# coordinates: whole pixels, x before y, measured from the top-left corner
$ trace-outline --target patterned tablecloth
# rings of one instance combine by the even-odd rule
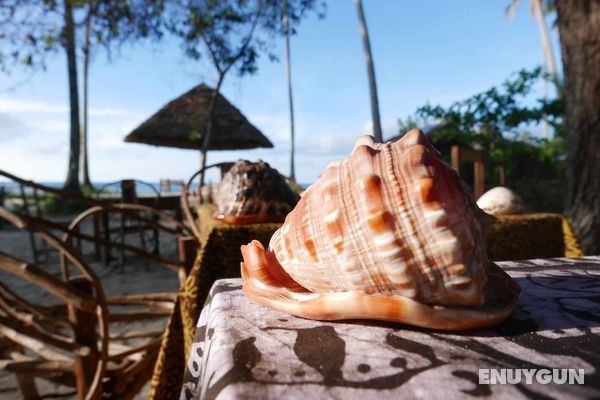
[[[198,398],[286,399],[291,398],[379,399],[420,398],[445,400],[484,397],[549,399],[600,398],[600,257],[583,257],[576,259],[553,259],[498,263],[523,287],[519,306],[508,320],[494,328],[463,333],[447,333],[417,329],[395,324],[359,321],[349,322],[323,322],[301,319],[265,307],[249,300],[241,293],[241,279],[218,280],[214,285],[200,316],[186,369],[181,399]],[[529,383],[523,377],[520,384],[479,384],[479,374],[481,368],[490,369],[584,369],[584,384]]]

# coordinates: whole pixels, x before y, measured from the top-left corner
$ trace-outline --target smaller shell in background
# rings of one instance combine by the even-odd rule
[[[219,185],[215,198],[218,210],[215,218],[227,223],[236,224],[245,224],[265,222],[283,222],[286,216],[294,207],[300,197],[293,192],[283,176],[275,169],[271,168],[268,163],[262,161],[252,162],[245,160],[238,160],[225,175]]]
[[[496,215],[516,214],[521,212],[524,208],[524,204],[521,198],[513,191],[505,187],[499,186],[486,191],[477,201],[477,205],[484,211],[489,214]]]

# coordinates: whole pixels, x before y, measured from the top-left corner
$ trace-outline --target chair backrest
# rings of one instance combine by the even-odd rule
[[[103,288],[97,276],[73,249],[33,220],[18,216],[0,206],[0,218],[22,231],[32,234],[60,253],[60,267],[53,271],[49,266],[42,268],[17,254],[12,254],[11,249],[0,249],[0,269],[2,276],[0,283],[0,334],[18,349],[28,349],[28,353],[21,352],[11,360],[0,363],[0,368],[13,371],[30,378],[45,371],[46,376],[53,371],[55,380],[62,383],[73,382],[72,375],[81,398],[97,398],[102,390],[102,382],[108,359],[108,308]],[[30,387],[24,390],[30,393],[35,390]]]
[[[202,173],[212,168],[219,168],[222,173],[234,164],[230,162],[222,162],[218,163],[212,164],[198,170],[188,179],[183,189],[181,200],[181,205],[183,213],[189,226],[198,240],[200,240],[201,236],[195,216],[195,210],[203,201],[201,193],[202,188],[198,188],[198,190],[193,190],[191,189],[194,179]]]
[[[65,242],[72,243],[76,240],[88,242],[96,246],[100,246],[109,252],[113,249],[134,254],[147,260],[151,260],[176,271],[179,275],[180,285],[183,281],[193,262],[193,255],[197,248],[197,241],[188,239],[194,236],[193,230],[169,214],[157,209],[139,204],[118,203],[116,204],[108,204],[92,207],[80,214],[70,223],[63,238]],[[109,221],[116,216],[136,222],[136,231],[143,235],[147,229],[151,230],[155,241],[160,234],[163,241],[166,236],[172,237],[177,250],[177,259],[167,258],[152,246],[147,246],[141,241],[127,240],[115,240],[108,226],[92,234],[84,233],[83,225],[87,221],[91,221],[92,225],[98,220]]]
[[[137,204],[142,191],[143,190],[144,196],[152,196],[154,200],[147,204],[157,208],[160,201],[160,192],[153,184],[139,179],[123,179],[121,180],[107,183],[99,187],[95,196],[96,199],[101,201],[106,204],[111,201],[114,203],[122,203]]]

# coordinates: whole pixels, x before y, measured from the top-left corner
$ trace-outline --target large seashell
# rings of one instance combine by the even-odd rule
[[[272,237],[267,251],[257,240],[242,247],[243,261],[241,266],[245,294],[254,300],[294,315],[315,319],[372,319],[396,321],[423,327],[454,330],[488,326],[505,319],[517,304],[519,287],[507,274],[487,259],[483,229],[479,220],[485,215],[475,204],[455,172],[441,160],[440,156],[420,130],[412,130],[394,143],[376,144],[371,137],[360,138],[348,159],[330,164],[317,182],[308,189],[282,226]]]
[[[215,198],[218,209],[215,218],[231,224],[244,224],[266,222],[283,222],[286,216],[296,205],[299,197],[291,189],[286,182],[284,177],[277,171],[261,160],[254,162],[243,160],[238,160],[225,175],[219,185]]]
[[[484,193],[477,201],[477,205],[485,212],[494,215],[518,214],[524,207],[523,200],[515,192],[505,187],[499,186],[491,189]]]

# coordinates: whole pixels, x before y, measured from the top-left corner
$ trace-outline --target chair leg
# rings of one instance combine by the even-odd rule
[[[34,376],[26,372],[16,372],[15,375],[16,381],[22,396],[24,400],[37,399],[40,397],[36,385]],[[7,340],[3,340],[0,336],[0,356],[4,358],[11,352],[23,353],[23,346]]]
[[[93,223],[93,236],[96,240],[94,240],[93,247],[94,245],[94,259],[98,261],[99,260],[101,259],[101,248],[100,243],[96,239],[100,239],[101,232],[100,225],[100,218],[98,214],[94,212],[92,221]]]
[[[160,254],[160,244],[159,242],[160,238],[158,229],[155,227],[153,228],[154,246],[154,254]],[[156,224],[158,222],[158,218],[155,214],[153,219]]]
[[[24,400],[31,400],[40,398],[35,381],[34,376],[30,374],[22,372],[20,374],[18,371],[15,375],[19,388]]]
[[[112,256],[112,247],[110,246],[111,240],[110,224],[109,217],[108,213],[102,212],[101,216],[102,220],[102,226],[105,243],[103,247],[104,249],[104,264],[108,266],[111,260]]]
[[[148,250],[144,234],[145,226],[144,227],[140,221],[136,221],[135,223],[138,231],[138,233],[140,240],[141,246],[144,251],[148,251]]]
[[[75,328],[74,335],[77,343],[88,346],[91,350],[88,354],[75,356],[75,371],[77,391],[79,399],[84,399],[90,389],[90,386],[93,380],[99,357],[97,345],[98,341],[96,330],[98,324],[98,320],[96,314],[83,311],[69,305],[68,313],[70,321]],[[92,292],[92,285],[86,278],[80,277],[70,278],[67,284],[85,293]]]
[[[121,238],[120,238],[122,246],[125,244],[126,226],[126,218],[124,214],[120,214],[120,230]],[[119,268],[121,272],[124,272],[124,251],[123,247],[119,248]]]
[[[36,242],[34,234],[30,230],[29,235],[30,242],[32,253],[33,259],[35,264],[39,264],[39,256]]]

